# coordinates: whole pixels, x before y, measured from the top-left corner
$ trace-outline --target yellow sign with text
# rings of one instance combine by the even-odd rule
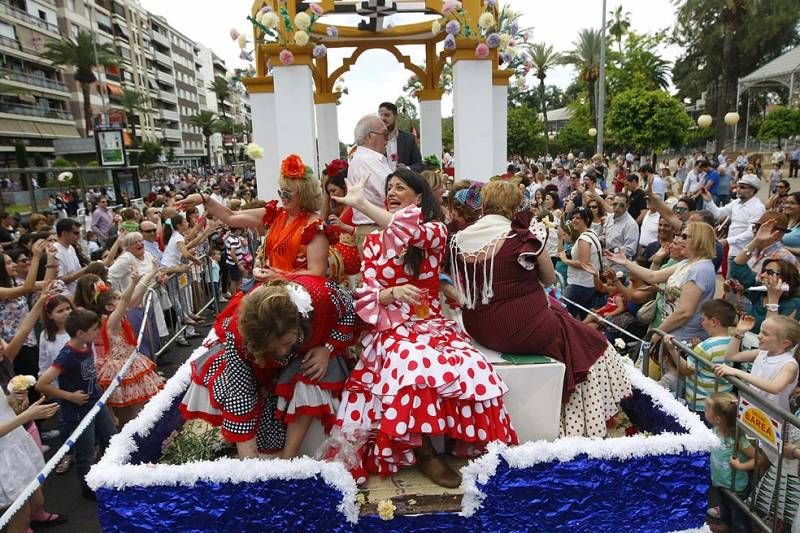
[[[763,411],[749,402],[744,398],[740,398],[738,410],[738,418],[741,423],[762,442],[781,452],[782,445],[781,422],[768,415]]]

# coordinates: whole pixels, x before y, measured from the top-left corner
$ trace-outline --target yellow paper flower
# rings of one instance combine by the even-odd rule
[[[488,12],[485,12],[480,15],[478,22],[479,27],[485,30],[492,29],[495,25],[495,19],[492,13]]]
[[[434,35],[438,35],[441,31],[441,24],[439,20],[434,20],[432,23],[431,30]]]
[[[500,35],[500,45],[499,47],[501,50],[506,48],[510,42],[512,38],[510,34],[504,33]]]
[[[309,15],[304,12],[300,12],[295,16],[294,23],[298,30],[307,30],[311,24],[311,20]]]
[[[300,46],[304,46],[308,44],[310,38],[308,33],[304,31],[300,30],[295,33],[294,38],[296,44]]]
[[[249,158],[254,160],[262,158],[264,154],[264,149],[258,145],[254,143],[249,143],[246,148],[246,154]]]
[[[270,11],[271,12],[266,12],[262,14],[261,23],[266,27],[272,29],[276,29],[278,25],[279,21],[278,17],[275,13]]]
[[[361,493],[358,493],[355,500],[358,506],[359,505],[360,506],[365,504],[366,502],[366,498],[365,494],[360,492]]]
[[[239,48],[242,49],[246,48],[247,44],[247,36],[243,34],[239,36],[238,41]]]
[[[381,519],[386,521],[394,519],[394,514],[396,507],[390,499],[386,499],[379,502],[377,506],[378,514]]]
[[[7,388],[10,393],[17,392],[23,392],[27,390],[31,387],[35,385],[36,379],[31,375],[16,375],[10,379]]]

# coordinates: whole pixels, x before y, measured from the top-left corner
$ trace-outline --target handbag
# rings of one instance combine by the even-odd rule
[[[655,317],[657,309],[656,298],[647,302],[641,306],[637,312],[636,317],[639,322],[645,324],[650,324]]]

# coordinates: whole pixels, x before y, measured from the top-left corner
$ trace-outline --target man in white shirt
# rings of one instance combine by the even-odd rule
[[[651,165],[645,164],[640,167],[639,171],[644,180],[643,185],[646,189],[648,184],[652,179],[653,183],[651,189],[653,193],[659,196],[662,200],[665,199],[665,185],[664,181],[655,171]]]
[[[765,206],[756,196],[761,184],[760,180],[755,175],[746,175],[737,182],[737,199],[722,207],[717,207],[708,191],[703,191],[703,197],[705,201],[705,209],[711,212],[719,222],[725,218],[730,218],[730,224],[727,238],[720,241],[723,246],[729,246],[728,258],[730,263],[753,238],[752,224],[756,222],[765,211]]]
[[[367,115],[360,119],[355,128],[354,135],[357,146],[350,158],[348,173],[348,179],[358,182],[367,176],[367,181],[363,193],[366,200],[379,207],[385,208],[385,187],[387,177],[393,172],[385,155],[389,132],[383,121],[377,115]],[[371,219],[354,209],[352,222],[356,225],[355,238],[359,253],[362,249],[366,235],[379,228]]]
[[[83,273],[80,263],[73,245],[79,241],[81,232],[79,223],[72,219],[66,218],[58,221],[56,225],[57,239],[55,246],[57,252],[56,256],[59,264],[58,277],[65,283],[70,294],[74,295],[76,288],[76,281]]]
[[[694,165],[693,169],[689,171],[684,182],[682,191],[684,195],[693,195],[698,191],[705,181],[705,176],[701,169],[704,162],[703,158],[699,158],[694,160]]]

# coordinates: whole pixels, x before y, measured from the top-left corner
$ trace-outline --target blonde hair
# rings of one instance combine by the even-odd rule
[[[690,246],[697,257],[705,259],[713,259],[716,255],[716,238],[714,228],[708,224],[703,222],[690,222],[687,226],[686,230],[689,237],[687,245]]]
[[[775,325],[776,335],[779,340],[791,342],[793,346],[788,349],[794,352],[795,356],[799,355],[797,350],[800,346],[800,324],[796,319],[783,315],[776,315],[765,318],[764,322],[769,321]]]
[[[725,436],[731,435],[735,430],[738,407],[738,401],[736,396],[729,392],[715,392],[708,397],[705,402],[705,410],[713,413],[719,417],[721,422],[721,432]]]
[[[522,194],[517,184],[510,181],[496,181],[492,181],[481,188],[481,201],[484,214],[497,214],[512,220],[522,201]]]
[[[242,300],[238,318],[238,328],[248,348],[257,362],[262,363],[269,356],[269,350],[276,341],[285,334],[295,331],[307,333],[308,325],[301,317],[286,288],[288,282],[280,280],[268,283],[253,290]]]
[[[441,172],[430,170],[425,170],[420,173],[433,191],[443,186],[443,176]]]
[[[281,187],[285,188],[289,183],[293,183],[297,185],[297,192],[300,202],[300,209],[307,212],[314,213],[320,211],[322,204],[322,193],[319,181],[313,176],[307,176],[301,179],[292,179],[281,177],[279,181]]]

